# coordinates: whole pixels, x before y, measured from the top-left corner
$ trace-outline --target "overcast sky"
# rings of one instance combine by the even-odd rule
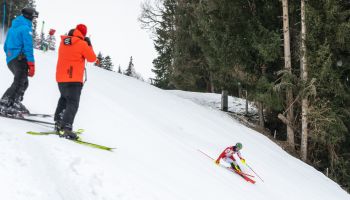
[[[48,34],[49,28],[57,29],[56,35],[57,47],[60,41],[60,36],[81,22],[86,25],[88,29],[87,36],[91,36],[91,40],[96,54],[100,51],[105,55],[110,55],[114,64],[114,70],[117,71],[119,64],[125,70],[129,62],[130,56],[133,56],[135,69],[146,80],[154,75],[151,71],[152,65],[152,61],[156,56],[152,41],[148,32],[140,28],[140,24],[137,19],[142,11],[140,7],[142,0],[100,0],[96,1],[76,0],[62,0],[58,1],[48,0],[36,0],[37,8],[39,12],[38,25],[38,30],[40,33],[42,21],[45,21],[44,31]]]

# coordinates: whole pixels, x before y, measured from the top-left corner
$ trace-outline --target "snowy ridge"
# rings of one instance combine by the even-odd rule
[[[217,110],[222,108],[221,107],[221,94],[207,93],[189,92],[178,90],[172,90],[168,91],[180,97],[191,100],[201,105],[212,108]],[[246,103],[245,99],[229,96],[228,99],[228,111],[231,112],[238,114],[243,114],[247,111],[245,109]],[[257,114],[257,110],[255,106],[251,103],[249,101],[248,106],[248,112],[253,115]]]
[[[26,131],[47,131],[51,128],[26,122],[0,118],[0,185],[2,189],[1,199],[10,200],[162,200],[205,200],[214,199],[229,200],[233,199],[256,200],[331,200],[349,200],[350,196],[335,183],[313,168],[289,155],[266,137],[240,124],[222,112],[194,103],[190,100],[181,98],[168,91],[164,91],[134,79],[88,65],[88,80],[82,91],[81,102],[74,128],[84,128],[83,140],[118,148],[115,152],[108,152],[83,146],[55,136],[36,136],[25,134]],[[24,104],[34,113],[54,113],[59,95],[55,81],[56,53],[52,52],[44,53],[36,51],[36,76],[30,80],[30,85],[25,97]],[[217,157],[224,148],[237,142],[242,142],[244,146],[242,153],[248,163],[265,180],[254,179],[258,182],[254,185],[246,182],[240,177],[215,165],[212,161],[198,152],[198,148],[213,157]],[[1,53],[0,60],[0,92],[3,93],[10,84],[12,78]],[[251,173],[248,168],[242,167],[245,171]]]

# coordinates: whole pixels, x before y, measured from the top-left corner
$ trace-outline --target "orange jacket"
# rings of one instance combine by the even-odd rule
[[[83,83],[84,72],[85,66],[85,58],[88,62],[92,62],[96,61],[96,56],[94,52],[92,47],[88,45],[80,31],[74,29],[73,36],[69,36],[65,35],[61,36],[61,42],[59,48],[57,65],[56,72],[56,81],[60,83],[63,82],[79,82]]]

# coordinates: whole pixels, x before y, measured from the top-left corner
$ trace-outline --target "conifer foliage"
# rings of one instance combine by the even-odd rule
[[[35,9],[36,5],[35,0],[11,0],[13,1],[5,0],[0,0],[1,9],[0,10],[0,24],[2,28],[4,25],[5,29],[4,32],[6,33],[11,26],[11,23],[13,19],[17,16],[21,15],[21,10],[25,7],[34,7]],[[33,23],[33,38],[36,38],[36,20],[34,20]],[[4,16],[4,5],[5,7],[5,19],[3,22]],[[2,23],[5,22],[5,24]]]
[[[124,75],[132,77],[143,81],[143,79],[141,75],[135,71],[134,62],[133,64],[134,60],[133,62],[133,58],[131,55],[127,69],[125,70]]]
[[[97,60],[98,58],[99,62],[95,63],[95,66],[100,67],[109,71],[113,71],[113,67],[114,65],[110,56],[108,56],[108,55],[104,57],[102,53],[100,51],[97,56]]]

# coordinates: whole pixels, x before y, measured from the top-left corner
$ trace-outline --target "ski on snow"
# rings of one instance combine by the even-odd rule
[[[255,184],[256,181],[248,177],[252,175],[247,176],[249,175],[247,174],[237,170],[233,170],[232,168],[223,166],[224,165],[219,164],[219,166],[224,168],[232,172],[234,172],[239,175],[248,182],[253,183],[251,184]]]
[[[103,150],[110,151],[114,151],[112,150],[116,148],[113,148],[101,145],[88,142],[84,141],[80,140],[82,139],[75,140],[71,139],[67,139],[69,140],[76,143],[91,147]],[[55,131],[43,132],[38,132],[28,131],[27,134],[34,135],[57,135],[59,134]],[[83,129],[79,129],[79,130],[73,132],[79,135],[83,133],[84,131]]]
[[[0,115],[2,117],[11,119],[24,121],[36,123],[48,125],[56,125],[52,122],[43,121],[39,120],[26,118],[23,116],[27,116],[26,115],[20,116],[22,115],[17,116],[13,115]],[[30,116],[29,114],[28,116]]]
[[[25,116],[32,117],[36,117],[47,118],[51,118],[49,117],[53,118],[53,115],[49,114],[35,113],[30,113],[26,114],[22,114],[23,117],[27,117]]]
[[[38,132],[28,131],[27,134],[36,135],[58,135],[56,131],[40,132]],[[82,134],[85,130],[83,129],[79,129],[76,131],[72,131],[78,135]]]
[[[235,173],[240,176],[245,180],[250,183],[255,184],[256,181],[250,178],[250,177],[254,177],[254,176],[237,170],[235,170],[229,167],[227,167],[221,164],[216,164],[219,166],[225,169]],[[215,159],[209,156],[209,155],[198,149],[198,151],[206,156],[213,161],[215,161]]]
[[[38,123],[38,124],[54,126],[55,124],[52,122],[43,121],[39,120],[26,118],[27,117],[38,117],[45,118],[52,117],[52,115],[46,114],[29,114],[9,115],[4,115],[0,114],[0,117],[8,118],[11,119],[24,121],[34,123]],[[109,147],[84,141],[83,141],[80,139],[77,140],[67,139],[74,142],[80,144],[91,147],[109,151],[113,151],[114,148]],[[58,135],[57,132],[53,131],[47,132],[38,132],[28,131],[27,134],[36,135]],[[74,133],[79,134],[80,134],[85,131],[83,129],[80,129]]]

